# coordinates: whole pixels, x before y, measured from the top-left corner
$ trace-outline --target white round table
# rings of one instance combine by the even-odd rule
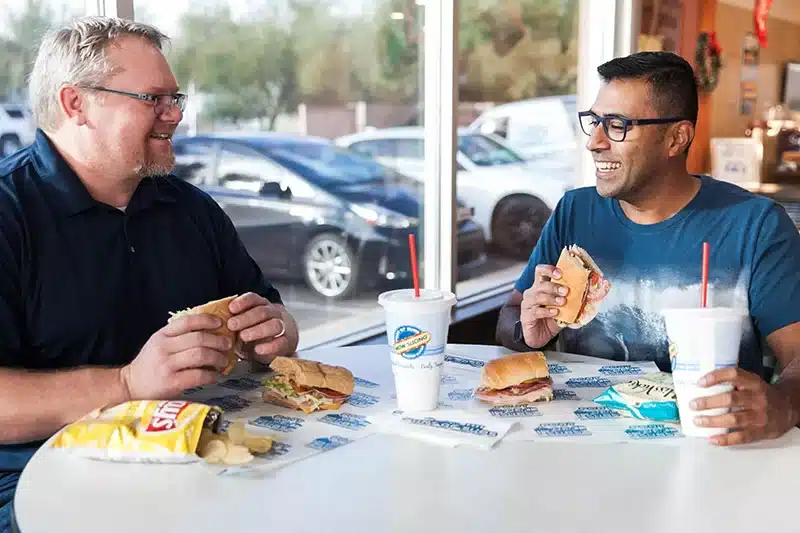
[[[277,470],[260,479],[215,476],[199,465],[132,465],[73,459],[43,447],[33,458],[21,476],[14,503],[20,533],[194,532],[401,532],[591,532],[636,533],[713,532],[800,532],[800,518],[794,512],[800,488],[800,433],[796,430],[778,440],[740,448],[718,449],[688,438],[682,445],[502,442],[491,451],[441,447],[406,438],[377,434]],[[390,378],[389,360],[384,345],[307,351],[306,357],[349,366],[357,375]],[[499,347],[454,345],[458,353],[488,359],[507,352]]]

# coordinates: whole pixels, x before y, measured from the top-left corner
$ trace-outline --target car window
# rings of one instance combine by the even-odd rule
[[[363,155],[370,157],[376,157],[396,159],[398,158],[424,160],[424,143],[423,139],[409,138],[400,138],[398,139],[378,139],[366,141],[360,141],[355,143],[350,146],[351,150]]]
[[[24,114],[22,110],[13,108],[6,108],[7,115],[11,118],[18,119],[20,119],[24,118]]]
[[[394,153],[391,157],[400,158],[422,160],[424,159],[424,139],[395,139]]]
[[[280,164],[306,179],[312,184],[327,187],[349,184],[408,181],[408,178],[368,157],[339,147],[333,144],[320,143],[295,142],[281,145],[280,148],[265,146],[268,154]]]
[[[369,140],[367,141],[360,141],[352,144],[349,148],[355,152],[368,157],[388,157],[392,150],[391,144],[385,140]]]
[[[272,182],[280,183],[286,171],[282,167],[254,149],[235,143],[224,143],[220,150],[218,168],[218,185],[232,190],[253,192],[258,195],[265,183]]]
[[[460,135],[457,143],[459,150],[477,166],[487,167],[521,162],[524,160],[515,152],[488,136],[476,134]]]
[[[176,156],[176,160],[173,174],[179,178],[198,186],[213,183],[214,171],[216,164],[216,143],[210,141],[185,139],[176,141],[174,149]]]

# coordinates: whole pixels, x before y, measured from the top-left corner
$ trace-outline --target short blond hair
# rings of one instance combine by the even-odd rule
[[[33,116],[38,126],[47,132],[57,129],[63,119],[57,94],[64,84],[83,86],[102,85],[116,70],[107,58],[108,45],[124,36],[134,36],[148,40],[161,51],[169,38],[153,26],[118,18],[92,16],[77,18],[64,27],[48,31],[43,38],[29,78],[29,92]]]

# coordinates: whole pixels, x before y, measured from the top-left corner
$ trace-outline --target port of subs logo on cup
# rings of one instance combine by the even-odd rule
[[[699,427],[694,424],[694,418],[699,415],[708,416],[716,416],[730,412],[729,408],[712,409],[700,412],[692,410],[689,406],[690,402],[696,398],[721,394],[732,390],[732,384],[721,384],[711,387],[702,387],[697,384],[703,376],[717,369],[737,366],[743,327],[747,312],[743,310],[730,308],[692,308],[662,310],[670,343],[669,350],[674,384],[681,424],[682,433],[689,436],[707,437],[727,433],[728,429]]]
[[[441,375],[444,362],[444,353],[450,321],[450,310],[457,300],[452,292],[429,289],[421,289],[417,298],[413,289],[400,289],[379,294],[378,302],[385,309],[388,341],[397,397],[398,408],[405,411],[430,411],[438,407]]]

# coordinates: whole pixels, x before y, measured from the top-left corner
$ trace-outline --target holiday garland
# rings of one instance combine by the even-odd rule
[[[711,92],[716,88],[719,80],[719,74],[722,66],[721,51],[714,32],[701,32],[698,38],[695,61],[699,88],[705,92]]]

